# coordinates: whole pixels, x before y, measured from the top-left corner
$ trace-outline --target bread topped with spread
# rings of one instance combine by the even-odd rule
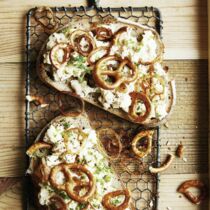
[[[164,51],[164,46],[158,33],[153,29],[132,21],[127,20],[120,18],[114,18],[105,21],[93,22],[91,23],[79,20],[72,22],[66,26],[51,34],[43,46],[38,57],[37,68],[38,73],[42,81],[60,91],[76,94],[83,99],[88,102],[127,120],[147,126],[154,126],[164,121],[171,111],[176,99],[175,90],[175,81],[171,80],[167,69],[163,67],[162,62]]]
[[[88,118],[85,113],[75,117],[68,117],[60,116],[56,118],[48,125],[44,128],[35,141],[27,151],[27,154],[30,158],[30,164],[27,172],[31,175],[34,186],[37,203],[37,207],[40,209],[46,209],[50,210],[55,209],[69,210],[86,209],[104,210],[111,209],[130,210],[132,208],[130,191],[124,187],[107,158],[99,148],[98,139],[95,130],[91,128]]]

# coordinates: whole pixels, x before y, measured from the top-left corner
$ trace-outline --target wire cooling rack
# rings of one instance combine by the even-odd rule
[[[40,16],[39,18],[45,21],[46,27],[34,18],[34,15],[37,8],[32,8],[27,15],[27,38],[26,55],[27,59],[26,78],[26,96],[31,95],[42,96],[49,105],[44,108],[42,108],[37,104],[26,101],[26,112],[25,116],[26,124],[26,148],[30,145],[43,127],[55,117],[60,114],[58,103],[59,93],[43,84],[39,79],[35,71],[36,59],[40,48],[50,34],[46,29],[52,22],[52,16],[47,14]],[[155,132],[151,154],[141,161],[129,157],[125,158],[125,161],[121,158],[114,163],[116,169],[121,179],[131,191],[134,205],[137,210],[156,210],[158,205],[158,187],[159,179],[158,175],[153,175],[149,173],[148,166],[152,164],[155,165],[159,165],[159,145],[158,141],[159,137],[159,128],[154,128]],[[82,7],[58,7],[52,8],[54,21],[61,27],[70,22],[75,18],[83,20],[84,19],[91,21],[99,20],[104,18],[116,16],[134,21],[139,22],[148,26],[156,29],[160,35],[162,27],[161,14],[157,8],[149,7],[138,7],[105,8],[93,6],[87,7],[80,6]],[[100,109],[87,104],[86,105],[86,111],[91,119],[91,124],[96,129],[103,127],[110,127],[122,134],[122,140],[124,145],[128,145],[134,134],[143,129],[137,125],[136,125],[112,115]],[[78,105],[78,100],[70,96],[62,96],[66,103],[70,107]],[[26,209],[30,209],[31,203],[28,193],[27,194],[27,198]]]

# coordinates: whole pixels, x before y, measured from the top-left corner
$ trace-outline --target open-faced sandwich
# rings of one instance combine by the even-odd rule
[[[63,210],[80,210],[84,209],[88,210],[125,210],[132,209],[131,198],[129,190],[124,187],[107,158],[101,152],[99,146],[97,136],[95,130],[91,128],[87,115],[83,114],[76,117],[57,117],[39,134],[35,142],[27,151],[27,153],[30,158],[30,165],[28,171],[32,178],[35,189],[35,196],[37,200],[37,209],[47,209],[52,210],[56,209]]]
[[[123,118],[139,124],[148,125],[155,125],[164,120],[170,112],[175,102],[175,82],[169,78],[167,69],[163,67],[161,63],[163,57],[164,47],[159,35],[155,30],[134,22],[123,19],[117,18],[106,21],[90,23],[80,20],[73,22],[50,35],[46,42],[42,48],[38,60],[37,69],[40,77],[44,82],[58,90],[76,94],[86,101],[102,108]]]

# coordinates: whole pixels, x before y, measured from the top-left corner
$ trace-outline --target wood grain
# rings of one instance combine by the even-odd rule
[[[154,6],[160,8],[162,13],[164,22],[163,27],[164,27],[163,34],[166,50],[165,59],[190,59],[207,58],[207,29],[207,22],[206,1],[192,0],[167,1],[167,5],[164,0],[154,1],[156,0],[143,0],[139,2],[138,0],[126,1],[118,1],[101,0],[101,6]],[[42,0],[31,0],[33,1],[17,0],[12,1],[10,0],[2,0],[0,10],[0,22],[2,31],[0,35],[0,44],[1,48],[0,57],[0,62],[20,62],[24,61],[25,41],[25,16],[28,10],[33,7],[43,5]],[[51,6],[69,6],[69,1],[64,0],[57,2],[47,0],[44,5]],[[85,1],[81,0],[71,2],[73,6],[84,5]],[[11,8],[11,2],[13,6]]]
[[[184,176],[179,174],[173,175],[174,174],[170,175],[161,175],[160,188],[159,194],[160,198],[159,203],[159,210],[182,210],[180,209],[187,210],[208,210],[208,197],[204,202],[199,205],[195,205],[189,202],[184,196],[179,193],[177,193],[177,189],[179,185],[183,182],[187,180],[190,180],[199,179],[204,181],[204,183],[208,183],[208,175],[206,174],[202,174],[198,175],[194,174],[185,174]]]

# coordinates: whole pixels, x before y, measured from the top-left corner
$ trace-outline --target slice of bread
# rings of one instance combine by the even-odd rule
[[[68,117],[60,116],[51,121],[40,133],[37,137],[34,144],[26,151],[30,158],[30,165],[28,171],[32,178],[35,190],[35,200],[37,200],[37,206],[41,209],[50,209],[51,205],[53,204],[61,209],[76,209],[82,206],[90,206],[86,209],[93,209],[90,207],[94,206],[94,209],[107,209],[103,206],[106,206],[105,198],[109,197],[110,193],[113,193],[113,200],[111,201],[115,201],[117,206],[124,202],[124,207],[120,209],[133,209],[129,191],[123,184],[115,172],[108,159],[103,154],[97,142],[97,136],[95,130],[91,128],[87,115],[84,113],[76,117]],[[70,194],[68,192],[67,185],[74,181],[83,191],[84,189],[79,185],[80,177],[85,184],[90,176],[91,180],[90,182],[95,186],[88,190],[92,191],[91,195],[85,201],[80,202]],[[67,172],[65,167],[74,167],[74,171],[73,169]],[[117,193],[112,192],[117,192],[124,196],[117,196]],[[90,175],[83,180],[85,175]],[[60,166],[61,170],[56,171]],[[83,197],[82,195],[77,197]]]
[[[80,20],[72,22],[51,35],[43,46],[37,60],[37,71],[40,78],[43,82],[61,92],[75,93],[87,102],[106,110],[124,119],[146,126],[155,126],[161,123],[165,122],[175,103],[176,98],[175,87],[175,81],[170,79],[167,71],[161,66],[164,50],[164,46],[158,34],[155,30],[140,24],[120,18],[116,18],[98,22],[90,23],[84,20]],[[105,57],[111,55],[115,56],[123,61],[128,60],[136,67],[137,75],[134,81],[130,82],[122,82],[120,86],[114,89],[105,89],[101,87],[93,76],[96,71],[96,65],[87,62],[87,57],[80,54],[75,46],[72,47],[72,33],[75,31],[80,31],[80,34],[85,33],[94,43],[92,47],[93,49],[103,46],[108,48],[106,55],[101,55],[101,58],[96,63],[100,62]],[[142,82],[144,77],[148,75],[151,69],[156,69],[153,75],[160,74],[158,77],[163,77],[164,83],[164,92],[161,97],[153,102],[151,92],[154,87],[151,87],[147,93],[142,93],[142,89],[138,90],[148,98],[150,102],[152,111],[144,121],[135,120],[130,116],[130,112],[132,100],[130,94],[131,92],[136,91],[133,87],[138,85],[137,81]],[[73,50],[72,57],[67,59],[67,61],[61,64],[60,67],[55,68],[52,62],[52,49],[57,43],[69,45]],[[105,41],[99,41],[94,31],[101,27],[109,29],[113,36]],[[116,36],[122,28],[127,28],[126,34],[120,38]],[[124,93],[118,90],[121,85],[125,85],[127,89],[132,88]],[[80,58],[83,58],[83,63],[77,63]],[[65,59],[61,52],[61,59]],[[129,79],[129,74],[124,77]],[[136,51],[131,51],[134,47]],[[154,75],[149,79],[154,79]],[[126,37],[128,35],[132,38]],[[121,39],[121,41],[116,41]]]

